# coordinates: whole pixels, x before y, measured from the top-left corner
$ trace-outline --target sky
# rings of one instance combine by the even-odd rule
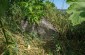
[[[66,3],[66,0],[51,0],[51,2],[53,2],[58,9],[67,9],[69,6],[70,5]]]

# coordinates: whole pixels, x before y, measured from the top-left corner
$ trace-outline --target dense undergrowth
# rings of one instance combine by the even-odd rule
[[[85,6],[84,2],[80,2],[80,0],[67,0],[67,1],[70,5],[70,7],[66,10],[64,11],[58,10],[52,2],[45,0],[44,1],[42,0],[11,0],[12,1],[6,0],[0,0],[0,55],[85,55],[85,18]],[[43,18],[45,21],[41,21]],[[2,7],[3,4],[3,9]],[[44,22],[44,24],[42,23]]]

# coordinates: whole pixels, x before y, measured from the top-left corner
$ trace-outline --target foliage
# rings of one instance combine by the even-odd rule
[[[38,23],[38,19],[39,21],[42,14],[44,14],[42,12],[43,6],[42,8],[43,4],[42,5],[43,1],[42,0],[36,1],[37,0],[32,1],[28,1],[16,0],[10,0],[12,1],[6,0],[0,0],[0,27],[5,39],[6,40],[4,40],[6,44],[4,45],[7,45],[3,47],[5,47],[5,51],[2,53],[5,55],[15,55],[13,54],[17,55],[18,53],[17,54],[18,50],[17,52],[18,49],[16,39],[11,35],[14,33],[16,33],[21,32],[22,34],[21,28],[20,30],[21,26],[20,27],[21,19],[22,21],[25,16],[29,17],[27,16],[32,17],[28,19],[29,22],[33,24],[34,23]],[[24,6],[24,3],[28,4],[30,6],[25,7],[27,6]],[[25,10],[24,10],[22,9],[27,9]],[[28,10],[29,11],[25,11],[27,10]],[[3,9],[2,7],[3,5]]]
[[[84,42],[85,42],[85,39],[84,38],[85,36],[84,36],[84,33],[85,33],[85,26],[84,25],[85,25],[85,4],[84,4],[85,3],[84,0],[75,0],[74,2],[73,0],[67,0],[67,1],[70,4],[70,6],[67,11],[69,14],[72,14],[70,15],[69,20],[71,20],[71,21],[73,25],[72,26],[70,29],[69,33],[67,34],[68,35],[68,38],[70,41],[69,41],[70,49],[71,51],[70,52],[71,54],[73,54],[73,55],[84,55],[85,53],[84,53],[84,46],[85,45]],[[81,46],[83,46],[81,47]],[[83,45],[82,44],[83,44]],[[72,46],[72,47],[71,46]],[[80,47],[80,48],[79,48]],[[76,51],[77,50],[77,51]]]
[[[4,15],[4,14],[8,8],[8,3],[9,5],[8,0],[0,0],[0,16]],[[2,9],[2,7],[3,7],[3,8]]]
[[[49,0],[31,0],[33,1],[29,0],[0,0],[0,35],[4,36],[2,42],[3,40],[3,45],[0,45],[1,50],[2,49],[4,50],[2,54],[2,51],[0,54],[9,55],[36,55],[34,54],[39,55],[47,55],[47,52],[50,55],[70,55],[68,54],[73,55],[84,55],[85,49],[84,50],[85,42],[84,44],[85,40],[85,22],[83,21],[85,21],[84,17],[85,19],[85,4],[84,4],[85,2],[83,2],[84,0],[80,1],[82,0],[67,0],[67,3],[71,4],[70,5],[70,6],[67,11],[68,12],[64,12],[62,11],[57,9],[53,3],[48,1]],[[53,25],[54,29],[53,28],[54,34],[50,36],[53,38],[50,40],[49,41],[49,37],[47,41],[42,42],[41,39],[38,39],[38,34],[34,32],[33,32],[29,34],[25,32],[23,33],[21,29],[21,22],[22,20],[27,21],[31,24],[32,27],[35,24],[39,24],[39,22],[42,18],[46,19],[48,21]],[[4,47],[2,48],[1,48],[2,46]],[[28,19],[26,20],[23,19]],[[3,9],[2,7],[3,5]],[[30,26],[29,24],[28,26]]]
[[[24,2],[20,2],[18,3],[20,7],[22,10],[23,15],[26,16],[27,16],[29,24],[30,23],[39,23],[40,18],[41,20],[41,15],[42,17],[44,13],[43,12],[44,9],[42,8],[44,7],[43,0],[39,0],[35,1],[37,0],[31,0],[33,1]]]
[[[75,0],[75,1],[72,1],[72,0],[67,0],[69,3],[70,4],[70,7],[68,8],[68,11],[66,11],[72,15],[69,18],[72,21],[73,25],[81,24],[81,22],[85,21],[85,2],[78,2],[82,0]],[[69,1],[70,1],[70,2]],[[72,14],[71,13],[72,13]]]
[[[50,22],[52,22],[50,23],[54,26],[56,33],[57,31],[59,35],[55,34],[56,35],[52,37],[54,37],[52,41],[50,42],[48,43],[53,44],[54,48],[54,49],[50,49],[54,52],[52,52],[54,55],[65,54],[66,54],[67,50],[68,49],[66,49],[68,45],[66,44],[68,44],[68,40],[66,35],[68,30],[71,25],[71,23],[69,19],[68,21],[69,14],[67,14],[67,13],[60,10],[56,9],[56,7],[52,5],[52,3],[47,2],[46,5],[47,3],[45,10],[46,13],[45,14],[46,19]],[[52,42],[53,40],[53,43],[50,43]],[[54,50],[55,48],[57,50]],[[49,48],[51,48],[50,46]],[[66,45],[67,45],[67,46],[66,47]],[[56,53],[57,53],[58,54],[56,54]]]

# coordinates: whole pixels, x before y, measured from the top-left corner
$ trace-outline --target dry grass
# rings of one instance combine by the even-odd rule
[[[43,42],[36,38],[32,39],[29,41],[27,42],[29,43],[28,46],[25,42],[24,38],[22,37],[20,36],[22,35],[16,35],[16,37],[18,45],[19,50],[18,55],[46,55],[48,54],[44,52],[46,51],[44,50],[42,45],[43,43]]]
[[[25,36],[21,37],[23,36],[20,34],[13,34],[13,38],[15,38],[17,43],[18,52],[17,55],[47,55],[47,54],[43,48],[43,43],[45,43],[37,38],[31,39],[28,41],[25,40],[25,38],[22,38]],[[4,40],[3,35],[0,34],[0,55],[4,55],[3,54],[5,50],[4,47],[5,49],[5,44],[2,42],[4,42],[3,38]],[[26,44],[26,42],[28,43],[30,44]],[[28,37],[29,37],[29,36],[28,35]]]

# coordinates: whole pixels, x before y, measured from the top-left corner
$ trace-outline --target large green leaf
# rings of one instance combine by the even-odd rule
[[[71,13],[71,16],[69,18],[72,22],[73,25],[76,25],[82,23],[84,20],[85,22],[85,2],[79,2],[79,0],[76,0],[76,2],[73,2],[72,0],[68,0],[70,1],[69,5],[70,3],[70,6],[67,11],[70,15]]]

